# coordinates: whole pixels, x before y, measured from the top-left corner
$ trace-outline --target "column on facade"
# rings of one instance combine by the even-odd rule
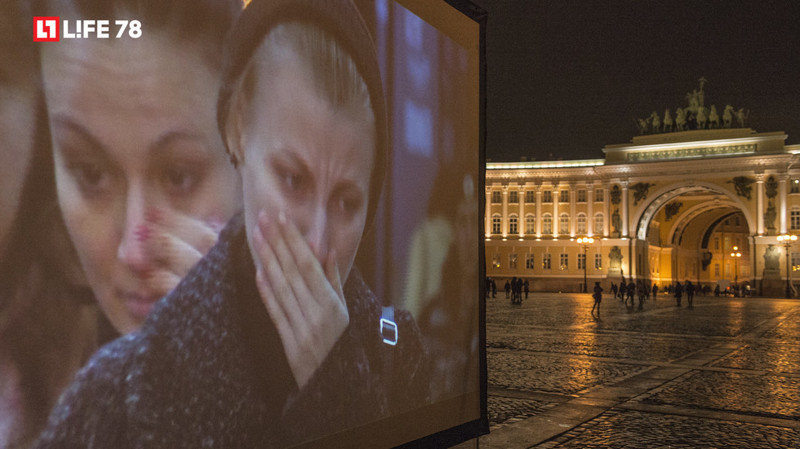
[[[508,233],[509,220],[508,211],[508,195],[509,191],[508,189],[508,185],[502,185],[502,226],[503,224],[502,233],[503,237],[507,237]]]
[[[629,233],[628,227],[629,225],[629,218],[628,191],[628,182],[626,181],[621,182],[622,190],[622,237],[628,237]]]
[[[603,222],[603,237],[609,237],[610,233],[610,188],[607,183],[603,185],[603,215],[604,213]]]
[[[486,202],[485,211],[485,234],[487,237],[490,236],[492,229],[491,225],[493,224],[491,219],[492,215],[491,206],[492,205],[491,200],[492,189],[490,186],[486,186],[485,191]]]
[[[525,226],[526,225],[524,209],[525,201],[525,183],[519,183],[518,203],[519,207],[518,216],[518,233],[519,237],[523,237],[526,231]]]
[[[787,190],[788,174],[781,174],[779,178],[779,189],[778,193],[779,203],[779,222],[780,234],[786,234],[788,230],[787,221]]]
[[[535,226],[536,236],[540,237],[542,233],[542,193],[541,184],[536,184],[535,189],[535,208],[536,212],[535,221]]]
[[[594,199],[593,195],[594,191],[592,182],[586,185],[587,193],[587,220],[586,227],[587,235],[593,235],[593,227],[594,223],[593,212],[593,205]]]
[[[570,210],[569,215],[569,233],[572,238],[576,235],[576,193],[575,189],[576,187],[574,183],[570,183],[568,187],[569,197],[569,206]]]
[[[552,188],[552,194],[551,196],[553,208],[552,223],[552,233],[553,237],[558,237],[559,231],[559,220],[558,216],[559,210],[559,199],[558,184],[554,184]]]
[[[757,235],[765,235],[764,224],[764,174],[760,174],[756,176],[756,183],[757,187],[756,202],[757,226]]]

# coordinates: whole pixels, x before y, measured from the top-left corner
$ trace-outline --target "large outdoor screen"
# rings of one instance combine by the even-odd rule
[[[487,433],[484,315],[484,12],[466,0],[341,0],[356,9],[337,9],[331,20],[354,24],[339,31],[323,20],[321,46],[305,28],[318,26],[296,7],[324,8],[325,0],[272,1],[294,12],[271,11],[270,0],[246,1],[244,8],[260,8],[269,20],[306,24],[279,28],[272,42],[251,48],[228,45],[242,35],[238,0],[186,2],[185,18],[173,2],[47,0],[10,8],[24,26],[4,20],[0,34],[0,126],[4,161],[0,223],[0,374],[17,408],[0,408],[0,446],[40,441],[41,447],[100,444],[139,446],[162,440],[164,447],[447,447]],[[333,54],[334,63],[306,62],[306,50]],[[245,55],[238,73],[228,49]],[[15,29],[33,33],[20,48]],[[375,56],[375,74],[360,59]],[[359,23],[368,31],[369,41],[357,32]]]

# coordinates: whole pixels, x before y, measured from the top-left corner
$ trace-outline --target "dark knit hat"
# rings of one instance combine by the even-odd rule
[[[230,155],[234,154],[228,146],[226,122],[229,116],[233,93],[239,80],[253,55],[268,33],[278,24],[289,22],[307,23],[321,29],[331,36],[353,60],[368,89],[375,121],[376,141],[375,163],[371,179],[367,219],[367,225],[373,220],[379,199],[387,163],[389,141],[386,106],[375,44],[363,18],[352,0],[252,0],[245,8],[231,31],[225,49],[225,64],[217,108],[218,127]]]

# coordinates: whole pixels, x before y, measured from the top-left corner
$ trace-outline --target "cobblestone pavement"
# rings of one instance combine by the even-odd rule
[[[591,315],[592,298],[587,294],[535,294],[518,307],[501,298],[487,299],[487,346],[490,434],[481,438],[481,448],[701,448],[722,447],[745,448],[800,448],[800,301],[781,299],[696,297],[694,308],[676,307],[674,300],[664,294],[645,303],[641,310],[611,298],[604,298],[599,318]]]

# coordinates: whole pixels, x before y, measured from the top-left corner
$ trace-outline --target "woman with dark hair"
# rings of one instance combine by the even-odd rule
[[[2,1],[0,5],[0,158],[3,162],[0,166],[0,448],[19,448],[29,446],[44,426],[51,408],[74,374],[96,348],[97,310],[85,285],[57,207],[48,135],[41,105],[36,50],[31,41],[32,33],[30,15],[15,1]]]
[[[214,243],[224,223],[241,207],[238,175],[224,153],[224,146],[215,125],[216,97],[222,71],[222,42],[241,5],[237,0],[172,1],[150,0],[51,0],[46,14],[69,20],[85,18],[115,18],[141,22],[141,35],[102,39],[72,39],[43,44],[41,61],[43,84],[51,134],[58,201],[67,228],[92,291],[113,328],[121,335],[135,330],[141,325],[156,302],[169,292]]]
[[[79,375],[54,412],[38,447],[86,446],[91,441],[95,447],[285,447],[309,441],[419,407],[429,400],[430,369],[417,326],[408,312],[395,310],[392,335],[381,335],[382,305],[363,281],[353,262],[362,236],[374,216],[380,193],[389,141],[382,85],[372,39],[356,7],[348,0],[254,0],[244,11],[231,36],[218,111],[219,127],[242,179],[244,212],[231,220],[212,250],[156,308],[140,330],[104,347]]]

